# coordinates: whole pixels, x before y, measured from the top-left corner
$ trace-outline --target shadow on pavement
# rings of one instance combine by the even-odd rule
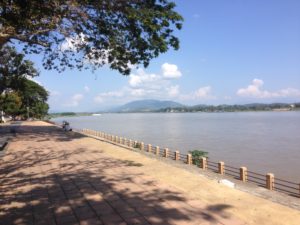
[[[20,146],[8,152],[4,159],[1,159],[0,170],[0,224],[36,224],[40,225],[47,224],[65,225],[86,224],[155,224],[159,225],[176,224],[199,224],[203,222],[208,222],[214,224],[229,217],[225,210],[231,207],[230,205],[215,205],[205,206],[198,202],[187,199],[182,193],[151,178],[134,169],[144,165],[130,160],[119,160],[110,158],[100,150],[96,152],[82,147],[75,147],[68,142],[85,136],[77,134],[70,136],[57,127],[23,127],[18,128],[16,142],[20,140],[24,142],[29,141],[40,142],[33,147],[29,144]],[[55,150],[53,144],[58,144]]]

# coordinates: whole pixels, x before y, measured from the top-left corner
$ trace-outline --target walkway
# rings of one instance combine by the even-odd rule
[[[65,225],[70,224],[164,224],[210,224],[220,224],[230,220],[221,218],[213,209],[205,209],[200,202],[193,202],[189,203],[184,194],[152,179],[152,178],[136,172],[134,168],[143,165],[133,162],[116,160],[111,158],[99,149],[95,149],[74,140],[86,137],[79,135],[68,136],[58,128],[47,126],[23,126],[18,129],[17,139],[9,146],[8,152],[1,163],[1,209],[0,224],[61,224]]]

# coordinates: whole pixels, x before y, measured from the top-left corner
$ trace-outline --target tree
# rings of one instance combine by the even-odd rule
[[[11,91],[12,92],[8,92],[0,94],[0,111],[4,111],[7,115],[11,115],[14,118],[21,113],[20,112],[20,111],[22,103],[21,98],[18,94],[18,93]]]
[[[179,49],[179,40],[174,35],[174,29],[181,29],[183,19],[178,13],[174,11],[175,3],[164,0],[68,0],[36,0],[18,1],[2,0],[0,4],[0,49],[6,44],[15,40],[25,44],[24,53],[44,53],[43,64],[46,69],[55,69],[62,72],[66,67],[80,69],[90,67],[94,69],[108,63],[111,69],[117,70],[127,76],[130,72],[130,65],[142,64],[147,67],[151,59],[166,51],[170,48]]]
[[[19,88],[17,87],[23,83],[22,79],[26,77],[34,77],[39,75],[39,73],[34,67],[34,66],[33,62],[24,59],[25,55],[23,54],[17,53],[15,47],[5,46],[0,50],[0,94],[5,90],[10,89],[15,90]]]
[[[0,50],[0,90],[1,100],[0,111],[3,110],[6,114],[14,117],[18,116],[27,117],[28,109],[30,109],[29,116],[37,118],[40,118],[47,114],[49,107],[47,103],[48,93],[45,88],[35,82],[28,79],[36,76],[40,73],[34,68],[33,62],[24,59],[24,54],[20,54],[16,52],[15,48],[8,46],[6,46]]]
[[[29,110],[29,116],[32,117],[40,119],[47,115],[49,107],[47,103],[47,100],[49,95],[47,91],[45,88],[33,81],[26,78],[24,78],[21,83],[21,84],[17,90],[17,91],[22,94],[20,95],[22,100],[21,112],[23,116],[27,118],[27,110]]]
[[[47,103],[48,95],[49,95],[45,88],[35,82],[30,80],[26,78],[21,78],[18,85],[15,89],[10,89],[3,92],[0,96],[0,111],[4,111],[6,115],[10,115],[14,118],[17,116],[21,116],[22,118],[26,118],[31,117],[40,119],[48,114],[49,107]]]

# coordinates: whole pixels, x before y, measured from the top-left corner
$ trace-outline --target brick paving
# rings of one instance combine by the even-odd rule
[[[141,165],[135,162],[126,162],[112,158],[100,149],[90,145],[85,141],[79,141],[89,138],[79,134],[67,134],[57,127],[47,125],[41,123],[25,123],[16,129],[17,133],[15,138],[9,145],[5,155],[0,158],[0,224],[7,225],[11,224],[62,225],[87,225],[102,224],[106,225],[147,224],[162,225],[173,224],[184,225],[189,224],[193,225],[200,224],[245,224],[223,211],[228,205],[219,205],[210,208],[198,201],[190,199],[182,192],[136,170]]]

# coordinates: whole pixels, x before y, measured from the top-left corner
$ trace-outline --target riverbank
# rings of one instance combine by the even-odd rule
[[[93,221],[100,221],[105,224],[121,224],[122,221],[132,225],[134,220],[140,222],[137,224],[200,224],[205,222],[216,224],[299,224],[300,220],[299,210],[284,206],[239,190],[229,188],[196,172],[185,170],[159,159],[151,158],[139,153],[99,140],[76,133],[65,133],[60,129],[44,122],[25,122],[18,128],[16,137],[10,144],[5,156],[1,158],[0,170],[1,182],[1,204],[0,217],[1,221],[16,219],[25,221],[32,217],[23,213],[28,207],[33,207],[33,218],[39,209],[43,209],[46,214],[42,215],[56,222],[66,220],[78,222],[78,220]],[[85,205],[85,214],[79,209],[78,205]],[[105,215],[100,213],[100,207],[105,208]],[[134,210],[125,213],[124,208]],[[109,222],[112,218],[119,223]]]

